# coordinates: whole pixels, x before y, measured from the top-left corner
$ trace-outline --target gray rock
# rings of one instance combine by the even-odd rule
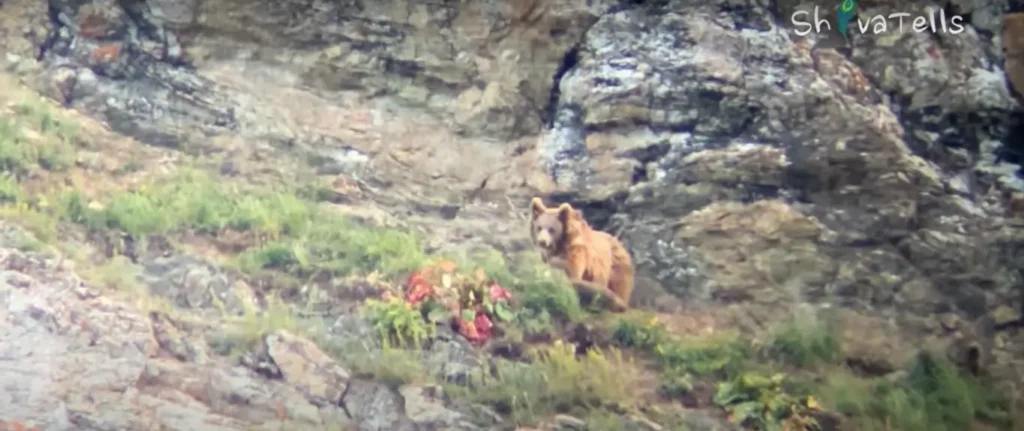
[[[448,399],[438,387],[405,387],[400,393],[381,384],[350,379],[348,371],[311,342],[281,330],[265,337],[266,356],[279,368],[279,377],[270,379],[208,352],[202,340],[202,327],[223,331],[210,322],[200,327],[159,312],[148,313],[101,294],[84,296],[72,294],[83,283],[56,258],[0,247],[0,354],[7,365],[0,370],[4,419],[52,430],[162,429],[177,430],[310,429],[347,427],[370,430],[448,429],[469,431],[481,429],[450,408]],[[9,230],[7,225],[0,224],[0,233]]]
[[[244,301],[252,301],[252,292],[244,281],[214,264],[195,256],[178,254],[165,257],[161,256],[141,262],[143,269],[140,280],[152,294],[169,299],[177,306],[188,309],[215,309],[222,306],[226,312],[236,315],[242,314],[249,307],[253,307],[251,303],[247,305]]]
[[[311,342],[294,336],[286,331],[278,331],[264,338],[268,355],[280,370],[283,380],[299,389],[312,403],[321,407],[338,404],[346,392],[350,374]]]
[[[450,400],[441,387],[436,385],[426,386],[407,386],[398,389],[404,401],[405,414],[417,429],[435,429],[468,431],[480,429],[463,414],[449,409],[451,405]]]
[[[478,352],[467,340],[447,327],[440,327],[437,334],[429,349],[425,353],[425,363],[432,373],[449,382],[466,382],[473,370],[479,369],[481,362]]]
[[[417,428],[403,416],[403,400],[400,394],[382,383],[360,379],[356,379],[351,381],[343,399],[343,406],[348,413],[359,425],[359,431],[413,430]]]

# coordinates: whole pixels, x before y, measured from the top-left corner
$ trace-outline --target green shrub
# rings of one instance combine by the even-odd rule
[[[976,378],[965,374],[944,357],[923,351],[916,358],[905,379],[894,384],[881,384],[876,388],[875,395],[880,403],[873,408],[873,413],[886,417],[890,423],[899,424],[899,428],[907,431],[930,430],[934,431],[967,429],[976,420],[985,420],[1007,425],[1009,421],[1006,402]]]
[[[422,359],[422,351],[417,349],[399,349],[385,344],[381,349],[360,348],[353,346],[349,346],[342,351],[336,352],[335,356],[345,363],[357,374],[376,379],[393,388],[397,388],[403,385],[424,383],[430,380],[430,374]]]
[[[511,416],[514,422],[520,425],[535,425],[539,419],[555,413],[571,412],[575,413],[597,411],[607,407],[620,408],[632,405],[633,400],[628,389],[635,386],[638,376],[635,367],[623,358],[620,351],[614,350],[603,352],[591,350],[581,357],[577,357],[574,345],[558,342],[531,352],[532,362],[524,363],[499,359],[494,362],[493,370],[476,370],[467,386],[454,386],[451,392],[494,407],[500,412]]]
[[[434,335],[435,327],[432,323],[428,323],[423,317],[420,308],[400,298],[394,297],[388,299],[380,300],[370,299],[365,302],[363,310],[364,314],[373,324],[380,334],[386,345],[393,344],[400,346],[421,346],[423,341]]]
[[[784,385],[785,378],[784,374],[775,374],[770,377],[752,373],[745,373],[719,385],[714,399],[715,403],[726,409],[730,414],[734,422],[765,431],[818,429],[817,423],[810,413],[817,403],[811,398],[794,396],[788,392]]]
[[[833,363],[841,359],[841,347],[833,326],[829,324],[820,324],[805,322],[798,322],[794,320],[778,328],[766,350],[771,358],[782,362],[801,367],[807,367],[823,363]]]
[[[942,356],[922,351],[915,359],[904,377],[897,379],[886,378],[868,379],[859,378],[848,372],[831,372],[816,390],[825,405],[848,418],[851,429],[865,431],[885,428],[903,431],[949,431],[969,429],[977,421],[987,422],[1003,429],[1009,428],[1011,420],[1007,400],[994,392],[987,381],[964,373]]]
[[[18,202],[22,199],[22,195],[20,187],[15,177],[9,173],[0,174],[0,204],[13,204]]]
[[[46,105],[26,104],[14,105],[14,116],[0,117],[0,169],[19,176],[37,166],[45,169],[57,171],[64,170],[74,165],[77,152],[70,141],[77,131],[72,125],[57,118]],[[33,134],[27,131],[38,132]]]
[[[651,352],[666,372],[676,380],[688,374],[703,377],[729,378],[739,372],[752,355],[752,351],[748,343],[735,334],[719,334],[710,336],[681,338],[670,336],[664,328],[653,319],[643,324],[619,319],[614,327],[612,337],[617,344],[624,347],[634,347]]]

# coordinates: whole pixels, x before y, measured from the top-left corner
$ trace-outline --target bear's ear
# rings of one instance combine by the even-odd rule
[[[542,200],[538,197],[534,197],[531,201],[531,210],[532,218],[536,219],[538,217],[546,210],[546,208]]]
[[[567,225],[569,221],[573,216],[575,212],[571,206],[567,203],[563,203],[558,207],[558,211],[559,219],[563,225]]]

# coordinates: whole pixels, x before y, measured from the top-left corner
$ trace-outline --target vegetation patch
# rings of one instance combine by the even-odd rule
[[[799,397],[793,396],[784,384],[786,378],[784,374],[778,373],[768,376],[755,373],[746,373],[720,384],[714,398],[715,403],[721,406],[729,413],[731,421],[754,429],[771,431],[778,430],[798,430],[819,429],[818,424],[815,418],[811,416],[811,412],[820,408],[819,404],[811,396]]]
[[[661,393],[672,398],[682,397],[694,390],[696,380],[718,385],[712,401],[726,410],[733,422],[760,430],[793,430],[816,429],[816,422],[809,412],[819,407],[811,397],[793,395],[794,388],[784,385],[785,374],[774,373],[767,377],[755,369],[762,367],[753,363],[759,352],[747,341],[735,334],[712,335],[701,337],[678,337],[672,335],[653,318],[644,322],[619,319],[613,329],[612,339],[620,346],[636,348],[653,356],[661,369]]]
[[[242,252],[238,259],[241,268],[251,273],[262,271],[277,271],[300,277],[322,274],[326,276],[342,276],[350,273],[379,271],[395,278],[423,266],[428,259],[415,236],[398,230],[362,226],[344,217],[331,214],[305,199],[294,189],[283,187],[257,187],[231,183],[202,172],[185,169],[167,178],[161,178],[133,190],[114,193],[102,202],[89,200],[77,190],[61,190],[51,197],[38,196],[24,200],[14,190],[6,194],[20,203],[7,213],[26,213],[33,218],[45,217],[80,224],[94,231],[121,231],[143,245],[150,235],[168,235],[187,231],[217,237],[242,238]],[[43,231],[50,239],[55,232],[42,226],[33,231]]]
[[[562,324],[592,319],[562,275],[535,259],[510,263],[497,251],[470,256],[430,256],[411,232],[364,225],[319,207],[323,192],[306,187],[245,185],[189,168],[132,189],[89,199],[79,189],[27,194],[22,182],[34,172],[66,170],[76,165],[77,130],[41,104],[14,104],[0,118],[0,215],[32,231],[17,246],[36,249],[61,238],[68,223],[144,243],[149,236],[191,233],[237,243],[237,265],[249,274],[285,274],[296,279],[339,278],[354,274],[379,274],[392,284],[403,283],[382,297],[366,301],[362,310],[382,337],[383,349],[332,349],[358,373],[378,378],[393,386],[430,380],[418,346],[433,336],[439,325],[447,325],[478,345],[501,333],[513,339],[555,334]],[[494,407],[520,425],[534,425],[559,412],[584,417],[589,430],[630,429],[622,414],[637,408],[631,388],[637,386],[639,369],[618,349],[631,349],[648,355],[658,367],[661,393],[673,401],[692,392],[696,384],[715,384],[713,402],[729,413],[734,421],[759,430],[816,428],[814,417],[823,410],[841,413],[851,430],[959,431],[981,421],[1003,430],[1012,425],[1007,400],[992,394],[987,381],[965,374],[941,357],[923,352],[902,375],[875,379],[861,378],[841,367],[841,346],[830,325],[796,321],[778,328],[763,349],[733,333],[691,338],[675,336],[655,321],[618,320],[611,331],[615,347],[589,349],[581,355],[574,346],[560,342],[532,347],[525,362],[497,359],[475,371],[465,384],[448,386],[453,394]],[[283,328],[325,343],[322,321],[304,316],[272,293],[262,309],[249,304],[240,317],[221,312],[227,329],[211,342],[220,353],[235,354],[254,349],[265,335]],[[103,264],[81,269],[85,278],[115,291],[135,291],[138,269],[125,256],[115,256]],[[167,300],[143,294],[138,297],[145,309],[171,313],[173,307]],[[780,370],[814,370],[825,378],[800,385]],[[140,166],[128,165],[122,171],[136,171]]]
[[[396,348],[386,345],[382,349],[357,348],[350,346],[346,349],[332,352],[334,356],[343,360],[345,364],[352,368],[354,373],[363,377],[374,378],[393,388],[408,384],[422,384],[431,381],[430,374],[424,364],[422,350]]]
[[[569,287],[535,275],[536,284],[524,283],[523,279],[512,275],[508,269],[491,261],[478,266],[469,266],[470,270],[450,259],[439,259],[409,275],[403,288],[386,291],[381,299],[366,300],[364,311],[386,340],[400,344],[418,344],[433,334],[437,325],[449,325],[471,343],[482,344],[491,338],[495,329],[520,336],[552,331],[554,324],[552,314],[567,319],[582,312],[577,301],[537,301],[542,295],[539,290],[561,291],[574,294]],[[512,283],[516,289],[506,289],[500,282],[499,278]],[[485,270],[485,266],[496,268],[497,278]],[[559,298],[559,295],[549,294],[546,298]],[[522,301],[520,295],[525,296],[528,301]]]
[[[830,372],[816,390],[823,404],[846,416],[850,423],[850,429],[861,430],[891,429],[905,431],[948,431],[968,429],[976,423],[986,423],[1000,429],[1014,429],[1008,399],[992,390],[992,382],[965,373],[941,355],[921,351],[907,369],[896,378],[888,377],[873,379],[858,378],[847,370]]]
[[[732,332],[700,337],[677,337],[670,334],[654,318],[642,323],[619,318],[613,330],[613,340],[622,347],[632,347],[651,353],[668,375],[681,377],[692,375],[697,377],[730,378],[745,368],[753,353],[752,349],[748,342]]]
[[[0,117],[0,169],[19,177],[39,168],[57,171],[69,169],[75,162],[75,147],[73,138],[76,134],[76,129],[72,123],[64,121],[55,116],[49,108],[39,103],[21,103],[12,105],[10,114]]]
[[[501,413],[507,415],[520,425],[535,425],[543,418],[558,413],[571,413],[583,416],[606,409],[621,411],[632,407],[633,399],[627,388],[634,387],[637,376],[636,368],[625,359],[619,350],[611,349],[606,351],[590,350],[583,356],[577,356],[575,346],[557,341],[530,352],[531,360],[527,363],[498,359],[490,369],[477,370],[466,386],[453,386],[449,390],[458,395],[493,406]]]
[[[136,288],[138,284],[138,277],[141,272],[141,268],[133,263],[127,258],[123,256],[114,256],[103,264],[91,266],[83,270],[83,277],[97,285],[116,290],[123,291],[128,291]]]
[[[424,341],[435,334],[436,326],[423,318],[421,309],[409,302],[394,296],[390,296],[380,300],[367,300],[364,306],[363,311],[379,333],[386,346],[393,344],[401,346],[421,346]]]
[[[794,320],[778,327],[766,349],[767,356],[777,361],[798,367],[811,367],[823,364],[834,364],[842,358],[841,346],[834,325],[829,322],[816,323]]]

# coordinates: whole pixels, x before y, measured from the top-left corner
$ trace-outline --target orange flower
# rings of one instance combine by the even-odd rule
[[[428,268],[425,270],[417,271],[410,275],[406,285],[406,300],[414,305],[430,297],[434,296],[436,289],[433,283],[430,282],[428,278],[431,275]]]
[[[435,266],[436,266],[446,273],[453,273],[457,269],[457,265],[454,261],[448,260],[443,260],[438,262]]]

